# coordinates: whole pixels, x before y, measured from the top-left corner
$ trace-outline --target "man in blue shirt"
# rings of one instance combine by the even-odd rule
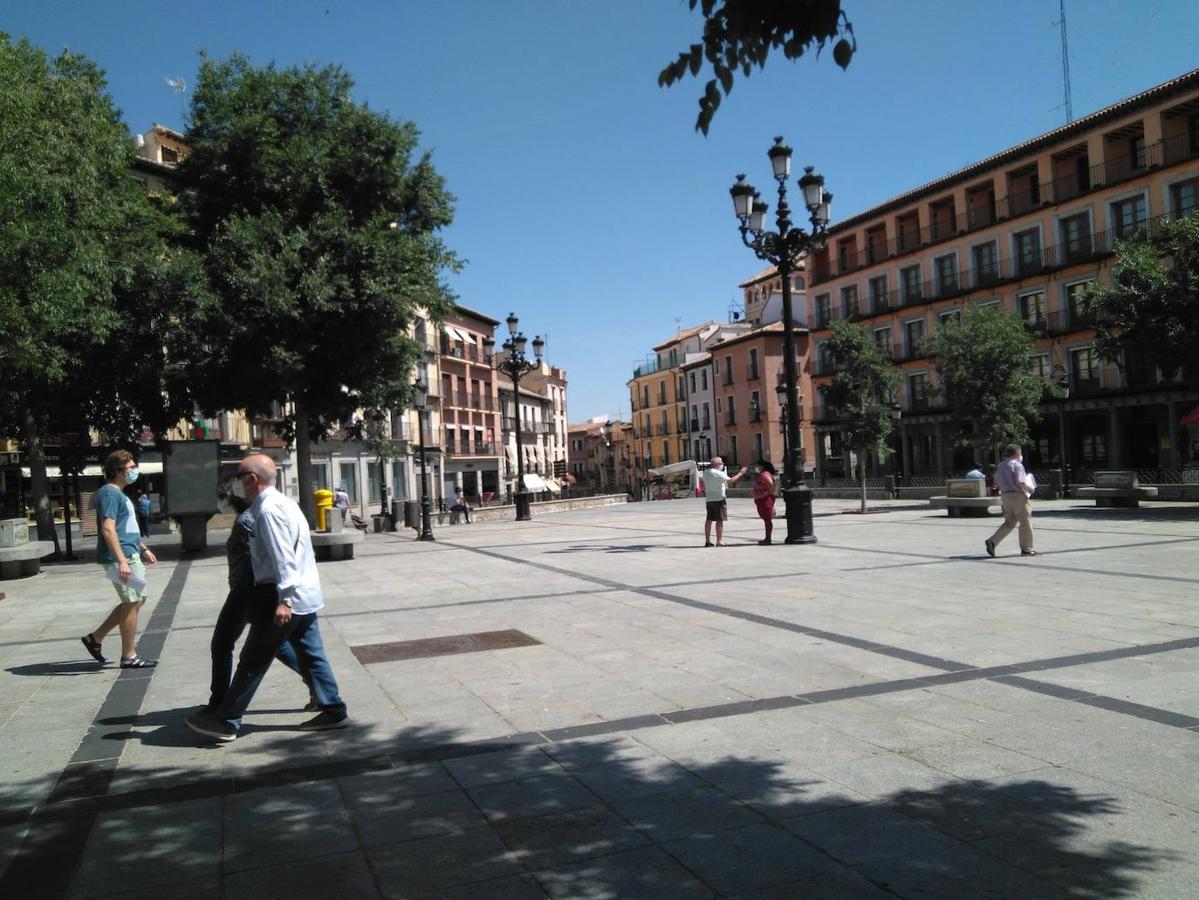
[[[297,505],[274,487],[277,471],[273,460],[262,454],[252,454],[241,461],[237,473],[241,490],[252,503],[253,531],[249,546],[254,585],[249,600],[250,631],[231,684],[218,709],[212,713],[201,712],[187,716],[186,725],[196,733],[222,742],[236,739],[243,715],[274,658],[285,641],[293,646],[321,713],[299,726],[304,730],[327,730],[345,727],[350,721],[321,641],[316,613],[324,606],[308,525]]]
[[[118,628],[121,636],[121,668],[153,667],[157,661],[140,658],[136,650],[136,632],[139,611],[146,599],[146,564],[152,565],[157,562],[155,555],[141,541],[141,532],[133,505],[123,489],[137,480],[139,473],[133,455],[125,450],[117,450],[108,456],[104,465],[106,483],[94,496],[93,501],[96,511],[98,535],[97,559],[106,569],[106,576],[113,583],[120,602],[98,628],[80,639],[91,656],[103,665],[107,661],[100,650],[103,639],[113,628]]]

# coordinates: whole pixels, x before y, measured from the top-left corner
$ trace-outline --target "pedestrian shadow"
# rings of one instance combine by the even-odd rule
[[[535,733],[478,741],[458,741],[453,729],[425,727],[304,736],[250,753],[241,766],[234,741],[219,774],[195,771],[188,762],[137,769],[137,788],[111,793],[63,820],[83,835],[32,827],[17,860],[0,880],[0,895],[27,896],[27,887],[66,893],[72,884],[120,857],[126,892],[177,884],[182,872],[237,893],[254,858],[292,861],[277,870],[280,891],[333,893],[325,868],[331,856],[309,861],[312,848],[347,851],[347,869],[335,875],[346,894],[361,881],[367,894],[478,896],[725,896],[1128,897],[1141,893],[1143,876],[1188,858],[1170,847],[1149,847],[1135,840],[1145,822],[1110,795],[1081,792],[1048,776],[990,782],[954,780],[867,797],[804,766],[822,764],[817,752],[809,758],[735,754],[699,763],[684,749],[673,759],[654,745],[688,747],[680,726],[663,726],[636,735],[553,740]],[[157,710],[144,717],[150,724],[180,722],[183,710]],[[41,808],[41,815],[56,817],[53,803]],[[320,761],[304,762],[305,754],[324,754]]]
[[[44,662],[16,666],[6,669],[8,673],[21,676],[43,677],[48,676],[74,676],[99,674],[107,671],[111,671],[117,667],[107,666],[93,660],[72,660]]]

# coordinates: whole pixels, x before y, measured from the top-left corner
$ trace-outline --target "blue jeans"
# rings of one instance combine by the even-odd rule
[[[274,586],[254,586],[248,597],[250,632],[239,658],[238,666],[228,690],[215,716],[226,721],[232,728],[240,728],[241,720],[271,663],[285,644],[289,644],[296,654],[301,672],[322,709],[336,716],[345,716],[347,707],[340,697],[335,677],[325,655],[315,613],[294,616],[284,625],[275,625],[274,614],[277,604],[277,596]]]
[[[228,690],[233,672],[233,649],[249,621],[250,605],[250,590],[246,588],[235,588],[230,591],[218,615],[210,646],[212,670],[208,708],[214,710],[220,706]],[[277,659],[302,677],[307,685],[307,678],[300,666],[296,652],[290,643],[284,642],[276,655]]]

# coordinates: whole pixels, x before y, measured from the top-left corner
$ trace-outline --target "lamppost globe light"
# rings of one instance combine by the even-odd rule
[[[736,217],[744,221],[748,219],[751,213],[751,207],[756,191],[752,185],[745,181],[745,174],[737,174],[736,182],[729,190],[733,200]]]
[[[518,324],[519,320],[515,313],[510,313],[506,320],[506,323],[508,328],[509,334],[515,336],[518,330]]]
[[[821,201],[814,212],[813,217],[816,224],[821,227],[826,226],[830,220],[831,203],[833,198],[831,193],[827,192],[823,192]]]
[[[757,233],[765,230],[765,219],[769,206],[763,201],[757,199],[759,195],[755,194],[748,226],[749,230]]]
[[[785,380],[780,379],[776,388],[776,393],[779,401],[780,407],[785,409],[787,402],[787,386]]]
[[[413,386],[413,406],[418,409],[423,409],[427,404],[427,386],[422,380],[416,380]]]
[[[534,338],[532,343],[532,347],[535,357],[538,359],[542,358],[545,342],[539,335]]]
[[[805,205],[809,211],[815,212],[822,200],[824,180],[822,176],[814,172],[814,167],[808,165],[804,170],[805,174],[798,180],[798,185],[802,191]]]
[[[790,176],[790,166],[793,149],[785,144],[781,136],[776,136],[774,145],[767,151],[771,162],[774,178],[784,180]]]
[[[519,333],[514,336],[513,341],[514,348],[516,353],[523,356],[525,354],[528,341],[526,337],[521,333]]]

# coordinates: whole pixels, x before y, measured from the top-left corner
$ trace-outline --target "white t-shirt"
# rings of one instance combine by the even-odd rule
[[[706,502],[712,503],[725,500],[727,495],[727,487],[730,477],[725,470],[710,468],[703,473],[703,480]]]

